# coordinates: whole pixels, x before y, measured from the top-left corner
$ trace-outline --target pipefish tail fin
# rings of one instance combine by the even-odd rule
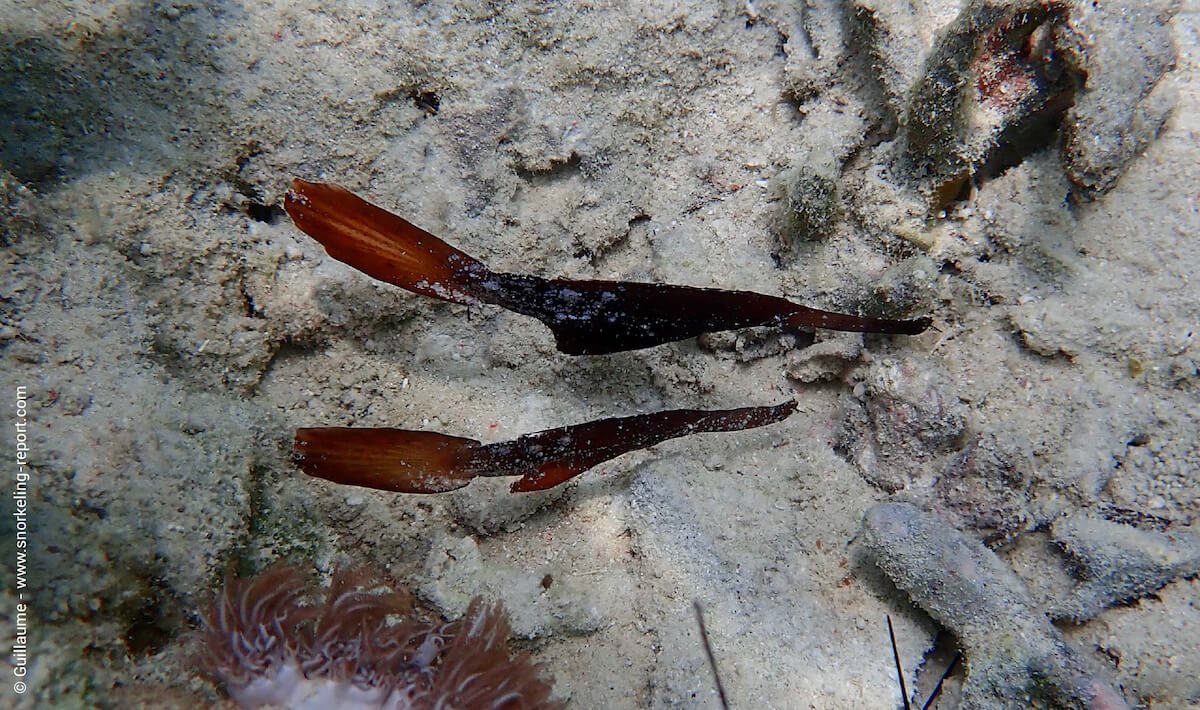
[[[321,243],[330,256],[372,277],[420,294],[458,303],[473,303],[479,301],[479,286],[491,273],[483,263],[396,215],[370,203],[338,185],[306,181],[296,178],[284,200],[284,208],[298,228]]]
[[[434,493],[450,491],[464,486],[477,475],[468,465],[471,457],[481,445],[478,441],[431,432],[383,428],[322,427],[297,429],[294,442],[294,461],[304,473],[333,482],[404,493]]]

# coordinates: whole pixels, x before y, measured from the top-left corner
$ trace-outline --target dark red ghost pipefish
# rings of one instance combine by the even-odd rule
[[[647,448],[663,441],[696,433],[737,431],[781,422],[796,410],[796,402],[790,401],[778,405],[727,410],[671,410],[619,418],[609,418],[524,435],[512,441],[484,445],[479,441],[434,432],[379,428],[321,427],[296,430],[293,459],[304,473],[338,483],[406,493],[438,493],[461,488],[478,476],[522,476],[510,486],[513,493],[549,489],[595,466],[630,451]]]
[[[872,318],[813,309],[773,295],[666,284],[598,280],[556,279],[491,271],[486,265],[400,217],[370,203],[337,185],[294,180],[283,206],[299,228],[323,244],[329,255],[375,278],[423,295],[460,303],[487,303],[539,319],[553,331],[559,351],[572,355],[601,354],[644,348],[685,339],[702,333],[765,325],[821,328],[848,331],[912,335],[922,332],[932,323],[928,316],[907,321]]]

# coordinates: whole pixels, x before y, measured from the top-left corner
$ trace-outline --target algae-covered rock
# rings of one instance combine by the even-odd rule
[[[782,234],[786,241],[813,241],[828,237],[840,216],[838,187],[835,179],[823,171],[807,165],[801,165],[782,172],[775,180],[783,200]]]
[[[1007,153],[1021,152],[1028,143],[1043,141],[1048,130],[1069,105],[1076,78],[1052,51],[1068,6],[1057,0],[979,0],[967,3],[956,19],[940,33],[920,75],[909,94],[904,120],[905,133],[900,172],[937,206],[952,200],[966,181],[992,162],[1009,160]]]

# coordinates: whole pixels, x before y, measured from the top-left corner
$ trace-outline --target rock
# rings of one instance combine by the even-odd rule
[[[1034,466],[1027,448],[989,433],[976,435],[969,445],[951,458],[935,484],[936,498],[935,504],[940,511],[953,516],[958,527],[973,529],[990,543],[1006,541],[1031,528],[1037,519],[1030,509]]]
[[[1063,43],[1064,54],[1086,74],[1086,83],[1076,95],[1074,104],[1065,117],[1063,158],[1069,178],[1086,194],[1091,195],[1109,190],[1132,161],[1153,141],[1175,103],[1174,87],[1160,79],[1174,66],[1176,54],[1169,21],[1179,8],[1177,0],[1153,0],[1149,2],[1118,0],[1104,3],[1075,2],[1067,23],[1074,41]]]
[[[1023,0],[1019,2],[983,0],[966,3],[959,15],[938,36],[924,66],[924,72],[910,91],[904,119],[904,145],[897,171],[929,199],[933,207],[943,206],[955,198],[966,181],[995,161],[1007,162],[1034,144],[1043,143],[1069,103],[1077,81],[1072,68],[1063,64],[1053,50],[1069,7],[1057,0]]]
[[[971,538],[938,517],[905,503],[881,503],[868,510],[863,522],[862,541],[881,570],[919,606],[958,637],[965,650],[968,668],[960,707],[966,709],[997,708],[1129,708],[1117,690],[1088,661],[1073,652],[1010,568],[978,540]]]
[[[785,371],[789,378],[805,383],[810,383],[836,379],[861,358],[863,351],[863,335],[856,333],[847,333],[832,331],[819,331],[815,342],[808,347],[790,353],[785,366]]]
[[[1127,602],[1155,591],[1178,577],[1200,574],[1200,537],[1190,532],[1171,530],[1164,532],[1146,530],[1107,520],[1090,512],[1078,512],[1054,523],[1051,529],[1052,538],[1077,564],[1077,573],[1082,579],[1072,598],[1063,601],[1050,610],[1051,617],[1069,619],[1075,623],[1084,623],[1112,604]]]
[[[931,474],[941,455],[954,450],[966,426],[964,409],[958,401],[944,393],[932,368],[912,360],[902,362],[886,361],[871,368],[866,381],[859,386],[863,395],[858,399],[846,398],[846,414],[835,447],[857,466],[861,475],[873,484],[889,492],[900,490],[922,475]]]

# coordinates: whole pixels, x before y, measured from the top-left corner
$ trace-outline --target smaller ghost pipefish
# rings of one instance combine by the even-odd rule
[[[524,435],[512,441],[484,445],[479,441],[432,432],[379,428],[320,427],[296,430],[293,459],[304,473],[338,483],[406,493],[437,493],[461,488],[478,476],[521,476],[511,487],[512,492],[527,492],[552,488],[599,464],[620,455],[693,433],[738,431],[780,422],[796,411],[795,401],[775,405],[724,410],[672,410],[620,418],[609,418]]]
[[[487,303],[539,319],[553,332],[559,351],[572,355],[601,354],[645,348],[706,333],[762,325],[809,327],[861,332],[914,335],[923,331],[932,323],[928,317],[906,320],[871,318],[814,309],[774,296],[758,293],[664,284],[598,280],[554,279],[491,271],[486,265],[400,217],[370,203],[339,186],[295,179],[283,205],[299,229],[321,242],[331,256],[375,278],[417,293],[457,303]]]

